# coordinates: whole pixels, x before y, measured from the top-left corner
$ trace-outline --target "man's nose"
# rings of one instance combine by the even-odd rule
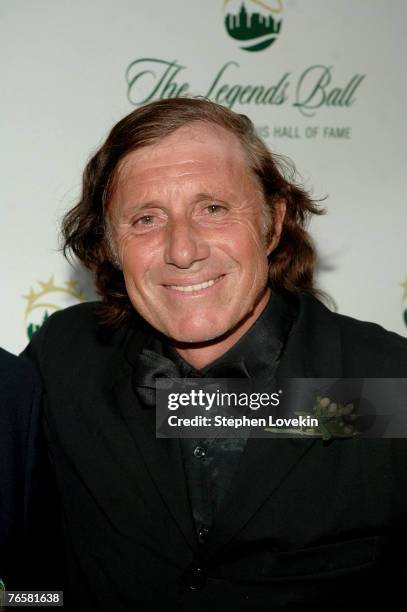
[[[209,253],[209,247],[204,238],[194,226],[192,221],[184,219],[174,221],[167,226],[165,257],[166,263],[174,265],[180,268],[188,268],[192,266],[194,262],[206,259]]]

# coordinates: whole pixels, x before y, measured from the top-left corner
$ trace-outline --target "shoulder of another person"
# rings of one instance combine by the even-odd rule
[[[0,366],[1,382],[4,383],[8,378],[18,380],[23,376],[31,379],[35,372],[34,368],[24,360],[0,347]]]
[[[26,360],[20,358],[0,348],[0,406],[10,400],[15,403],[18,399],[26,398],[31,402],[34,392],[35,394],[40,384],[36,370],[32,364]]]

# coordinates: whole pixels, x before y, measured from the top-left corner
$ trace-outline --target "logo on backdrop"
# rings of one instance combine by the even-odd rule
[[[232,109],[238,106],[248,115],[252,109],[292,109],[292,115],[286,114],[283,123],[255,126],[261,138],[286,139],[325,140],[329,141],[348,140],[352,139],[351,108],[359,102],[359,96],[366,74],[336,67],[323,61],[308,65],[291,67],[287,66],[280,71],[274,65],[262,71],[252,69],[251,62],[259,57],[254,53],[267,49],[276,41],[282,29],[283,2],[279,0],[223,0],[223,16],[226,35],[236,42],[239,55],[236,59],[221,58],[212,73],[201,74],[196,67],[174,57],[156,57],[149,55],[134,58],[128,65],[125,74],[128,101],[136,107],[155,100],[166,99],[184,96],[203,97]],[[317,122],[320,111],[324,117],[324,123]],[[320,51],[326,56],[325,43]],[[333,121],[325,110],[332,113]],[[272,113],[270,117],[279,117]],[[295,112],[299,120],[294,119]]]
[[[402,288],[403,286],[402,303],[402,310],[403,318],[406,328],[407,326],[407,276],[405,280],[401,285]]]
[[[137,106],[147,103],[153,100],[195,95],[207,98],[231,108],[238,104],[258,106],[277,106],[290,105],[298,110],[304,117],[312,117],[323,108],[349,108],[356,102],[358,89],[366,76],[362,74],[354,74],[345,78],[336,76],[333,67],[321,64],[309,66],[298,75],[294,75],[289,71],[279,75],[268,75],[262,83],[247,83],[240,80],[240,64],[236,61],[226,61],[207,83],[200,82],[197,89],[189,80],[188,68],[175,60],[148,57],[136,59],[130,63],[126,70],[127,96],[130,103]]]
[[[38,281],[37,286],[37,290],[31,287],[29,293],[23,297],[27,300],[24,319],[28,337],[30,340],[33,335],[42,325],[52,313],[72,305],[80,303],[85,301],[85,297],[82,291],[79,290],[77,281],[73,280],[66,281],[59,285],[54,282],[54,277],[52,276],[47,282]]]
[[[273,2],[262,0],[224,0],[224,22],[226,30],[229,36],[238,42],[240,49],[252,52],[261,51],[271,46],[277,39],[280,33],[282,21],[279,17],[283,11],[282,1],[280,0]]]

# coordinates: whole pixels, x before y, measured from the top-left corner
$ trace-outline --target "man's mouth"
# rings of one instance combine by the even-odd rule
[[[178,291],[187,292],[192,292],[201,290],[209,288],[222,279],[225,275],[220,276],[201,283],[188,285],[166,285],[166,288]]]

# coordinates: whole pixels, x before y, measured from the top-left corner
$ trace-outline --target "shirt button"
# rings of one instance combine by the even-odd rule
[[[193,452],[194,456],[198,458],[204,458],[206,455],[206,450],[204,447],[200,446],[196,446]]]
[[[193,564],[185,573],[183,577],[184,582],[187,587],[191,590],[198,590],[202,589],[205,585],[206,581],[206,574],[204,570],[201,566],[197,564]]]
[[[198,531],[198,538],[200,543],[204,543],[205,542],[208,535],[209,530],[208,527],[202,525]]]

